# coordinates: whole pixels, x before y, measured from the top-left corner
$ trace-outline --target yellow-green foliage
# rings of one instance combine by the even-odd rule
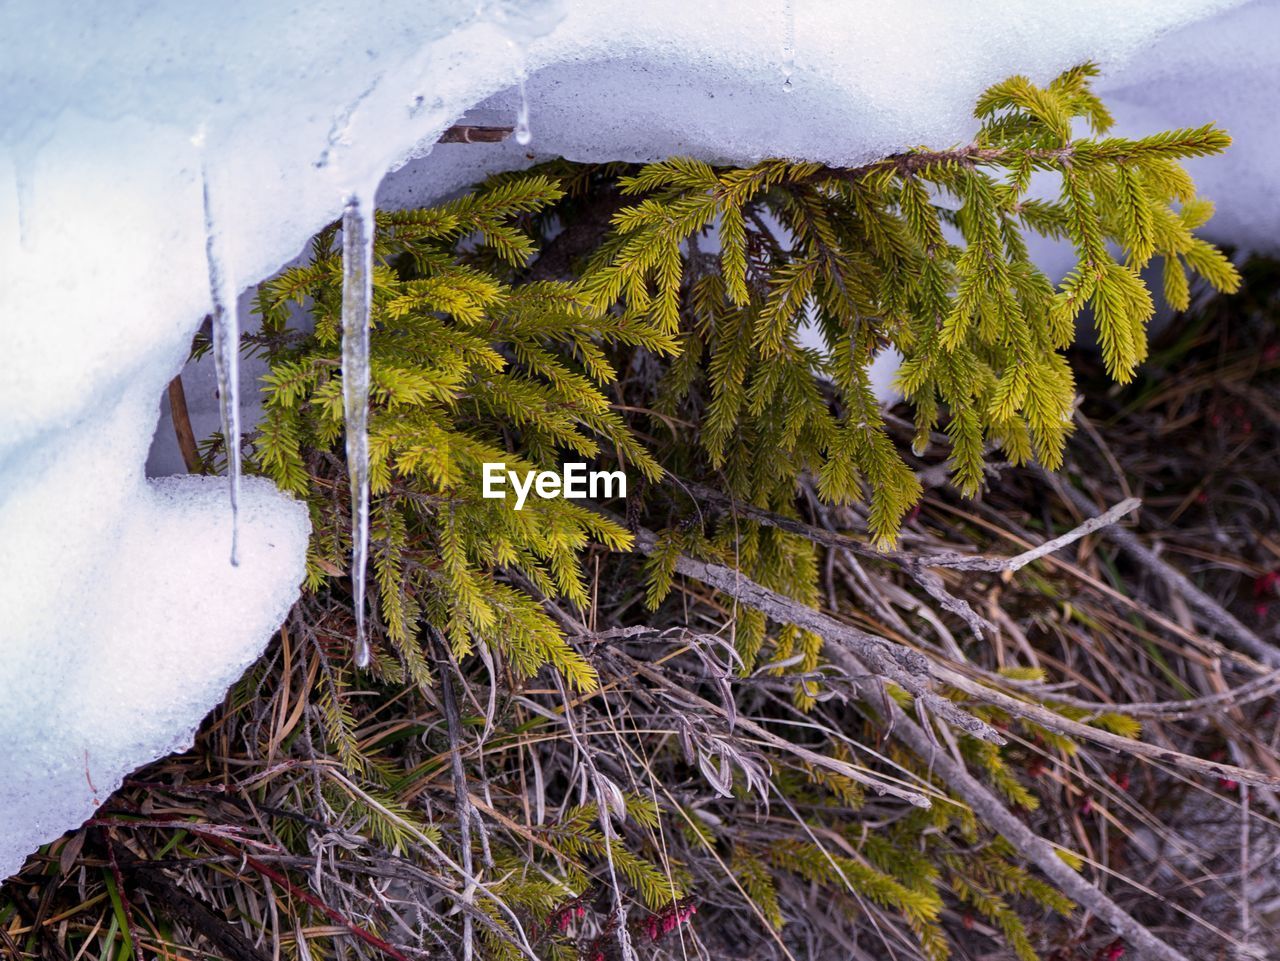
[[[493,576],[498,567],[517,571],[542,593],[583,606],[588,595],[577,555],[591,540],[620,549],[631,541],[620,526],[572,501],[532,499],[517,513],[505,501],[482,498],[481,464],[505,461],[511,470],[555,468],[565,452],[593,460],[603,449],[646,477],[657,478],[660,469],[611,406],[602,388],[616,377],[600,344],[667,352],[672,341],[645,324],[594,309],[576,289],[565,283],[511,285],[461,260],[458,244],[476,236],[502,261],[521,266],[532,252],[531,240],[510,221],[559,199],[561,191],[545,176],[503,181],[438,208],[378,215],[375,254],[370,443],[373,504],[372,555],[385,635],[411,668],[421,664],[416,638],[422,618],[445,630],[459,655],[471,649],[473,635],[495,641],[519,675],[527,677],[551,663],[581,689],[593,686],[593,671],[564,642],[558,629],[534,600]],[[332,481],[344,468],[332,458],[342,430],[341,372],[338,366],[341,266],[330,227],[314,242],[312,263],[287,271],[261,288],[258,302],[268,330],[278,332],[266,381],[266,410],[256,447],[258,464],[282,487],[309,498],[315,530],[308,567],[308,587],[315,589],[344,570],[350,547],[345,508]],[[308,304],[315,322],[315,334],[299,339],[288,332],[290,304]]]
[[[850,170],[776,159],[728,169],[681,157],[643,166],[558,164],[499,177],[458,199],[422,210],[378,214],[373,278],[371,455],[376,676],[383,681],[429,683],[425,627],[441,631],[460,659],[480,644],[497,656],[493,684],[522,683],[549,666],[581,693],[595,689],[595,670],[543,608],[544,597],[583,609],[597,586],[583,569],[588,544],[624,551],[632,538],[625,526],[578,502],[529,498],[522,511],[482,496],[481,464],[501,461],[518,472],[582,459],[630,473],[629,517],[659,531],[658,547],[643,565],[621,566],[616,589],[658,611],[675,586],[678,557],[691,554],[731,565],[766,587],[811,605],[819,602],[819,554],[806,538],[744,519],[675,514],[681,482],[664,499],[645,496],[667,471],[789,518],[807,489],[831,504],[865,503],[870,540],[887,547],[922,489],[889,434],[867,374],[873,356],[891,346],[904,356],[899,383],[914,413],[919,453],[939,427],[949,439],[952,480],[964,493],[977,493],[992,446],[1013,462],[1060,463],[1076,390],[1064,352],[1087,305],[1110,376],[1126,382],[1144,358],[1152,300],[1140,273],[1154,258],[1163,259],[1165,299],[1185,308],[1190,272],[1227,291],[1237,284],[1230,262],[1193,233],[1211,214],[1177,161],[1225,148],[1226,134],[1207,126],[1133,140],[1105,137],[1111,118],[1089,89],[1092,67],[1071,69],[1042,89],[1019,77],[991,88],[976,106],[981,129],[973,145],[946,150],[913,150]],[[595,806],[572,808],[561,822],[531,830],[529,852],[497,849],[498,892],[535,921],[589,889],[602,861],[654,912],[693,892],[653,837],[691,837],[694,851],[725,851],[766,925],[785,931],[781,900],[788,885],[818,885],[851,913],[867,903],[905,919],[926,958],[946,957],[943,906],[957,903],[988,920],[1023,959],[1035,950],[1010,902],[1023,897],[1064,914],[1072,906],[983,834],[971,811],[943,803],[890,820],[879,834],[847,827],[864,803],[861,785],[826,771],[780,768],[769,783],[813,825],[766,844],[629,794],[627,827],[606,838]],[[341,265],[335,224],[315,238],[311,260],[262,286],[257,303],[265,324],[256,342],[269,359],[264,417],[253,443],[256,468],[308,502],[314,527],[306,587],[348,606],[349,505],[342,452]],[[377,787],[333,799],[334,808],[364,811],[381,843],[392,847],[429,830],[393,794],[414,775],[393,774],[353,713],[346,671],[336,668],[315,703],[322,730],[342,765]],[[768,660],[773,673],[812,673],[822,666],[821,638],[793,627],[771,628],[763,613],[726,603],[742,674]],[[1013,805],[1032,810],[1037,802],[993,744],[960,738],[964,758]],[[1079,261],[1057,288],[1028,258],[1027,232],[1068,240]],[[584,225],[597,233],[567,270],[538,272],[538,248]],[[517,956],[502,938],[510,919],[485,902],[489,955]],[[885,748],[892,762],[933,784],[928,761]],[[1055,201],[1028,192],[1035,173],[1058,183]],[[1126,717],[1083,718],[1124,735],[1138,733]],[[809,708],[820,689],[801,683],[794,699]],[[309,313],[314,329],[296,330],[297,311]],[[591,204],[611,196],[604,218]],[[821,746],[843,759],[845,744]]]
[[[965,149],[907,152],[853,170],[771,159],[747,168],[720,168],[678,157],[613,177],[615,169],[556,164],[543,173],[501,176],[477,191],[433,208],[378,214],[375,248],[371,435],[375,575],[385,633],[412,669],[414,626],[424,617],[445,630],[460,653],[477,633],[500,639],[511,661],[525,676],[552,662],[581,687],[591,686],[590,669],[567,650],[541,608],[494,578],[495,569],[515,570],[540,592],[582,605],[588,596],[577,553],[592,539],[620,548],[628,533],[596,513],[568,501],[531,499],[521,513],[481,496],[480,463],[505,460],[513,470],[554,467],[567,456],[609,460],[656,481],[660,461],[684,474],[711,475],[728,494],[779,513],[794,514],[798,482],[807,470],[829,503],[869,500],[868,525],[874,542],[889,545],[921,489],[887,433],[867,375],[868,362],[886,346],[902,352],[901,386],[915,409],[919,444],[944,423],[955,483],[968,494],[979,489],[988,444],[1012,460],[1059,464],[1074,398],[1074,380],[1063,355],[1082,307],[1090,304],[1108,370],[1126,381],[1144,356],[1152,300],[1138,272],[1155,256],[1165,259],[1165,296],[1185,307],[1188,269],[1222,289],[1234,289],[1236,272],[1217,250],[1191,234],[1211,213],[1176,160],[1223,150],[1229,138],[1211,126],[1134,139],[1102,138],[1111,120],[1087,85],[1094,69],[1070,69],[1043,89],[1018,76],[992,88],[979,100],[980,135]],[[343,569],[349,546],[334,457],[343,425],[338,353],[341,268],[333,225],[315,240],[312,260],[264,285],[259,298],[268,340],[267,409],[256,444],[257,463],[282,486],[310,499],[316,528],[307,583],[314,589]],[[582,194],[610,176],[627,199],[576,279],[519,282],[540,230],[574,215],[566,189]],[[703,544],[769,587],[810,603],[817,598],[813,546],[793,534],[736,524]],[[640,357],[656,372],[651,395],[636,399],[656,412],[645,444],[616,404],[620,371]],[[1027,231],[1069,239],[1079,261],[1057,290],[1027,256]],[[658,604],[670,586],[674,554],[664,549],[650,561],[649,604]],[[1061,181],[1059,200],[1030,197],[1030,176],[1042,170]],[[287,329],[293,305],[310,307],[315,333],[302,338]],[[817,665],[814,640],[796,636],[781,655],[803,650],[806,669]],[[760,644],[748,623],[742,648],[748,668]],[[715,228],[720,252],[702,254],[698,239]],[[800,331],[808,325],[825,349],[803,346]],[[672,550],[690,548],[681,533],[662,542]],[[1096,136],[1072,137],[1081,122]]]
[[[984,93],[975,113],[984,122],[975,144],[958,150],[909,152],[853,170],[771,160],[743,169],[720,169],[682,157],[649,165],[620,181],[624,193],[641,199],[615,216],[614,229],[582,283],[585,295],[601,308],[615,304],[680,338],[681,351],[663,384],[659,407],[674,414],[696,384],[701,387],[699,439],[709,466],[724,473],[732,492],[764,507],[790,505],[799,470],[815,470],[821,495],[835,503],[870,499],[870,528],[876,541],[887,545],[920,489],[886,435],[866,369],[876,351],[891,345],[905,356],[900,382],[916,412],[921,444],[945,412],[955,481],[968,494],[980,487],[985,444],[999,445],[1017,463],[1035,456],[1051,468],[1059,463],[1075,391],[1063,354],[1081,308],[1090,304],[1108,369],[1117,380],[1128,381],[1146,352],[1145,326],[1153,305],[1139,272],[1154,256],[1165,258],[1165,294],[1176,309],[1187,306],[1187,268],[1224,291],[1236,288],[1236,271],[1216,249],[1191,234],[1211,213],[1176,160],[1221,151],[1230,140],[1213,126],[1173,131],[1141,139],[1072,139],[1079,120],[1104,134],[1111,119],[1087,85],[1095,70],[1089,65],[1066,72],[1043,90],[1015,77]],[[1027,231],[1070,240],[1079,262],[1058,290],[1027,257]],[[1033,172],[1053,173],[1062,185],[1059,201],[1042,201],[1027,194]],[[721,250],[713,265],[691,255],[698,232],[715,226]],[[812,322],[826,350],[803,347],[798,330]],[[820,387],[824,378],[834,387],[834,399]]]

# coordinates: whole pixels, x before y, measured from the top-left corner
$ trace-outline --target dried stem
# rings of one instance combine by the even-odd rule
[[[183,384],[180,373],[170,381],[167,392],[172,421],[178,445],[188,473],[201,473],[203,468],[188,410]]]

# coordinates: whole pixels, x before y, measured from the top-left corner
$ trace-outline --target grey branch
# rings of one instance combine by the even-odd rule
[[[932,667],[929,659],[919,652],[843,623],[813,608],[797,603],[758,584],[741,573],[720,565],[706,563],[681,554],[676,565],[676,571],[732,596],[741,603],[761,611],[775,621],[793,624],[846,646],[865,662],[871,673],[900,685],[933,713],[965,733],[998,744],[1006,743],[1004,737],[990,725],[970,714],[932,689]],[[636,547],[647,554],[654,550],[656,539],[652,532],[643,529],[636,534]]]
[[[724,505],[736,513],[761,523],[794,533],[827,546],[846,549],[861,556],[895,562],[905,568],[938,567],[967,571],[995,572],[1016,571],[1036,560],[1063,548],[1087,535],[1110,525],[1142,505],[1138,498],[1129,498],[1068,532],[1013,557],[962,554],[955,552],[918,553],[898,551],[881,551],[857,538],[818,528],[751,505],[735,501],[727,495],[695,482],[680,481],[679,485],[698,498]]]
[[[1067,718],[1035,702],[1026,701],[980,682],[923,654],[841,622],[821,612],[761,586],[738,571],[681,555],[675,570],[720,591],[782,623],[789,623],[820,635],[831,643],[826,652],[830,660],[851,674],[868,672],[901,685],[932,713],[964,732],[1001,745],[1005,740],[996,730],[932,689],[935,683],[948,685],[973,698],[1057,733],[1090,741],[1119,752],[1183,768],[1207,777],[1232,779],[1242,783],[1274,788],[1280,785],[1280,778],[1234,765],[1209,761],[1143,741],[1129,738]],[[641,530],[636,536],[638,549],[650,553],[656,540],[651,532]],[[1105,704],[1087,705],[1097,715],[1111,711]],[[1073,708],[1087,703],[1076,701]]]
[[[1050,843],[1035,834],[986,787],[941,749],[929,734],[890,698],[865,698],[884,709],[889,733],[930,764],[933,772],[970,806],[980,820],[1001,835],[1077,903],[1106,921],[1117,934],[1134,946],[1142,957],[1164,961],[1189,961],[1181,952],[1158,938],[1097,887],[1069,867]],[[900,678],[903,674],[918,702],[966,732],[980,737],[987,726],[923,686],[930,664],[924,656],[842,624],[817,611],[774,593],[729,568],[697,561],[682,554],[675,570],[765,612],[771,618],[812,630],[833,643],[827,652],[854,680],[871,674],[886,677],[906,686]],[[636,535],[639,548],[647,552],[655,548],[653,533],[642,530]],[[869,655],[866,665],[855,651]]]

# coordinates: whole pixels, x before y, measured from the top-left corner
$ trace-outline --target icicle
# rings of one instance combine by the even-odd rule
[[[532,136],[529,121],[529,105],[526,90],[525,82],[522,78],[519,84],[519,91],[520,101],[517,113],[515,132],[515,140],[521,145],[527,145],[531,142]]]
[[[783,86],[784,92],[789,93],[793,91],[792,77],[795,64],[795,23],[794,0],[783,0],[784,31],[782,53],[782,69],[784,76]]]
[[[369,530],[369,477],[368,406],[370,380],[369,357],[369,331],[372,290],[373,205],[353,196],[346,205],[343,216],[342,368],[346,445],[352,505],[352,566],[351,575],[356,625],[355,665],[361,668],[369,666],[370,652],[365,617],[365,607]]]
[[[230,563],[238,567],[238,507],[241,471],[239,383],[239,346],[240,328],[235,284],[231,282],[224,248],[214,222],[210,198],[208,167],[202,167],[204,213],[206,236],[206,252],[213,309],[212,318],[213,352],[219,397],[222,431],[226,446],[232,520]]]

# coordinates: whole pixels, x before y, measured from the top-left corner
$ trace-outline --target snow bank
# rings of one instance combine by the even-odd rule
[[[195,328],[210,308],[204,194],[232,291],[264,278],[297,254],[312,233],[338,216],[351,195],[368,196],[386,172],[409,162],[382,186],[381,203],[418,204],[497,170],[558,153],[578,159],[652,159],[678,152],[738,163],[778,154],[851,164],[911,144],[961,142],[970,133],[969,110],[981,88],[1016,71],[1044,80],[1084,58],[1118,65],[1167,32],[1239,5],[1229,0],[1143,2],[1000,0],[691,3],[687,0],[648,0],[629,4],[509,0],[468,7],[444,0],[327,1],[297,7],[241,1],[198,7],[131,0],[61,14],[34,0],[14,0],[0,14],[0,359],[0,612],[0,744],[17,759],[0,771],[0,877],[16,869],[24,853],[85,817],[129,769],[179,745],[280,622],[299,582],[307,519],[298,505],[259,484],[245,484],[240,569],[227,565],[228,510],[214,482],[183,479],[150,486],[141,473],[163,385],[178,371]],[[476,105],[506,120],[517,113],[516,83],[527,75],[534,142],[429,148],[444,128]]]
[[[310,524],[303,506],[284,500],[268,481],[247,479],[241,493],[241,565],[231,567],[226,482],[216,478],[171,478],[148,485],[114,483],[97,498],[83,490],[97,463],[119,461],[112,448],[146,422],[151,399],[122,405],[106,424],[96,421],[79,429],[94,437],[59,439],[72,454],[59,458],[62,469],[86,468],[50,490],[13,492],[30,523],[50,530],[8,541],[26,551],[38,537],[77,552],[61,560],[70,568],[59,577],[36,565],[6,587],[5,613],[5,650],[0,662],[0,735],[5,747],[0,789],[0,875],[14,872],[37,845],[84,821],[133,768],[190,745],[197,724],[260,653],[291,607],[304,571],[303,557]],[[94,547],[86,546],[77,525],[93,525]]]
[[[1203,194],[1217,202],[1217,214],[1202,232],[1211,239],[1244,248],[1274,252],[1280,250],[1280,132],[1275,101],[1280,92],[1280,1],[1257,0],[1209,20],[1173,31],[1104,78],[1099,88],[1114,110],[1120,135],[1133,135],[1157,130],[1216,122],[1235,138],[1231,149],[1221,157],[1192,159],[1185,163]]]

